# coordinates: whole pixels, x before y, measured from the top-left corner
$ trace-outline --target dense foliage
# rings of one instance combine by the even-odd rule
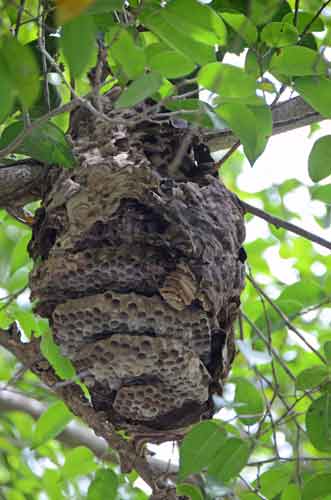
[[[243,200],[253,201],[266,211],[282,219],[300,221],[302,215],[288,206],[287,199],[301,189],[323,204],[322,216],[314,216],[321,229],[330,227],[331,184],[326,181],[330,174],[331,134],[316,139],[306,163],[311,182],[307,186],[293,178],[289,167],[287,181],[253,194],[242,191],[237,182],[246,158],[252,166],[265,149],[272,132],[272,106],[294,91],[324,118],[331,118],[330,29],[331,2],[316,0],[215,0],[208,2],[193,0],[95,0],[59,0],[55,6],[52,1],[23,0],[19,2],[0,0],[0,166],[25,157],[71,169],[75,162],[66,136],[70,106],[86,102],[97,79],[97,90],[103,94],[115,86],[123,88],[116,102],[114,119],[122,120],[129,108],[152,96],[162,114],[167,113],[171,121],[186,120],[194,127],[221,132],[230,128],[239,140],[226,161],[220,161],[223,182]],[[331,259],[329,252],[312,242],[270,225],[268,236],[249,241],[245,247],[248,257],[246,289],[242,298],[242,312],[237,325],[238,352],[223,399],[215,402],[222,410],[215,420],[203,422],[194,427],[180,446],[180,463],[176,480],[178,493],[196,500],[220,498],[302,500],[331,499],[331,409],[330,274]],[[0,350],[0,447],[0,497],[10,500],[75,498],[100,499],[148,499],[148,494],[134,486],[137,473],[121,474],[115,461],[102,459],[83,446],[70,448],[67,441],[56,438],[74,417],[62,402],[30,372],[24,369],[7,350]],[[0,211],[0,328],[5,329],[16,320],[25,340],[41,335],[43,352],[65,384],[78,382],[70,362],[62,358],[50,335],[46,322],[33,314],[27,284],[32,265],[26,249],[32,231],[4,210]],[[296,279],[290,286],[279,279],[269,258],[272,248],[283,259],[291,259]],[[50,405],[38,421],[29,409],[5,402],[10,391]],[[101,80],[97,63],[102,53],[106,74]],[[96,97],[91,112],[100,113]],[[239,66],[234,64],[234,55],[240,55]],[[244,152],[234,151],[241,143]],[[26,207],[33,213],[37,204]],[[311,126],[312,138],[318,126]]]

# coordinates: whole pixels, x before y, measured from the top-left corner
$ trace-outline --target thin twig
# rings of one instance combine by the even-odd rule
[[[325,364],[327,364],[325,357],[313,347],[290,321],[288,318],[275,302],[271,299],[257,283],[251,275],[247,275],[248,280],[251,282],[254,287],[266,300],[282,319],[288,328],[295,333],[316,356]]]
[[[331,242],[324,239],[320,237],[315,234],[303,229],[296,225],[279,218],[268,213],[263,210],[249,204],[243,200],[239,200],[239,202],[244,209],[246,213],[250,213],[261,218],[274,225],[278,228],[280,227],[294,233],[322,246],[331,250]]]
[[[301,38],[306,34],[309,29],[319,16],[328,4],[330,4],[331,0],[326,0],[318,10],[316,13],[305,27],[301,34],[300,33],[300,38]]]

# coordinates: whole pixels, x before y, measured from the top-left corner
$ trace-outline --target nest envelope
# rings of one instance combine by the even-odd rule
[[[107,418],[119,429],[129,429],[147,433],[153,432],[168,433],[210,416],[214,413],[213,394],[220,394],[234,355],[233,325],[240,303],[240,294],[244,286],[244,265],[240,256],[245,233],[242,210],[235,196],[214,176],[193,177],[167,170],[181,143],[180,133],[168,124],[160,125],[152,132],[148,123],[133,127],[93,122],[82,115],[73,140],[77,164],[76,169],[57,172],[45,194],[41,207],[37,212],[29,250],[36,263],[29,280],[33,298],[37,300],[36,312],[49,319],[55,339],[64,355],[72,360],[77,372],[88,386],[94,408],[107,414]],[[189,148],[181,162],[194,162]]]

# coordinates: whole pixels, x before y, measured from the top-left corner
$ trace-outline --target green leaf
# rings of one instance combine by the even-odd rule
[[[202,494],[200,489],[196,486],[192,484],[191,484],[181,483],[183,484],[178,484],[176,487],[176,491],[178,495],[181,495],[187,497],[192,499],[190,500],[203,500],[204,498]]]
[[[318,76],[312,76],[310,77],[301,77],[295,78],[293,87],[303,98],[310,105],[323,116],[327,118],[331,118],[331,102],[330,98],[331,92],[331,80],[327,78]]]
[[[65,462],[62,468],[62,475],[64,479],[69,480],[77,476],[85,475],[95,471],[98,465],[95,462],[93,452],[87,448],[82,446],[79,446],[72,450],[67,453]]]
[[[256,81],[254,77],[246,73],[240,68],[227,64],[217,62],[206,65],[202,68],[197,76],[197,80],[200,85],[207,89],[217,93],[224,98],[233,98],[250,97],[255,96],[256,85]]]
[[[280,500],[301,500],[301,491],[298,485],[294,484],[290,484],[285,487],[285,488],[282,493],[281,498]]]
[[[327,184],[327,185],[318,186],[314,186],[310,188],[311,198],[314,200],[319,200],[327,204],[331,204],[331,184]]]
[[[316,366],[308,368],[300,372],[297,377],[296,384],[296,388],[299,390],[306,390],[311,389],[320,385],[325,381],[329,374],[328,368],[324,365],[316,365]]]
[[[162,44],[151,44],[146,48],[147,64],[152,70],[167,78],[177,78],[191,73],[195,67],[194,63],[184,55]]]
[[[162,83],[162,77],[158,73],[150,72],[150,73],[143,75],[134,81],[124,90],[115,104],[115,108],[118,109],[133,106],[154,94],[160,87]]]
[[[20,44],[15,37],[4,37],[0,53],[0,76],[5,70],[6,79],[14,90],[23,106],[27,108],[31,107],[39,95],[40,89],[40,77],[38,64],[30,47]],[[6,83],[2,81],[2,86],[6,87]],[[12,104],[10,95],[8,101]]]
[[[216,422],[210,421],[206,421],[198,424],[186,435],[180,448],[180,461],[178,477],[181,480],[191,474],[199,472],[210,464],[212,460],[223,448],[226,438],[226,433]]]
[[[146,60],[144,50],[140,47],[136,45],[131,34],[126,30],[123,29],[117,34],[113,43],[111,46],[111,54],[114,58],[119,66],[121,66],[124,72],[129,80],[139,77],[144,72]]]
[[[260,36],[262,41],[270,47],[283,47],[289,45],[296,44],[298,37],[298,32],[296,28],[291,24],[286,23],[282,22],[273,22],[266,25],[263,29]]]
[[[62,490],[60,480],[60,471],[53,469],[46,469],[42,477],[42,485],[50,499],[51,500],[66,500],[62,493]]]
[[[240,140],[244,147],[245,153],[252,166],[258,157],[263,152],[269,136],[271,135],[272,123],[271,111],[267,106],[255,107],[250,107],[244,104],[239,104],[234,103],[230,104],[224,104],[215,110],[218,115],[226,122]]]
[[[14,94],[12,86],[10,81],[7,76],[7,72],[3,63],[2,65],[0,59],[0,124],[6,119],[12,109],[13,104],[14,100]]]
[[[264,402],[261,393],[253,384],[242,378],[240,379],[235,379],[236,384],[235,397],[235,401],[238,405],[235,409],[240,419],[244,424],[249,425],[256,423],[260,420],[264,412]]]
[[[197,42],[214,46],[215,44],[220,45],[225,45],[226,41],[226,28],[224,23],[221,18],[213,9],[206,5],[202,5],[198,0],[182,0],[179,2],[171,2],[161,11],[170,24],[177,27],[188,36]]]
[[[330,363],[331,365],[331,341],[328,341],[327,343],[326,341],[323,347],[326,359],[329,365]]]
[[[190,37],[186,31],[182,29],[183,27],[181,23],[175,22],[165,14],[165,8],[160,10],[144,9],[141,14],[140,17],[141,22],[159,37],[165,43],[175,50],[181,53],[195,63],[202,65],[215,60],[215,52],[213,47],[197,41]]]
[[[315,13],[303,12],[298,11],[297,15],[296,24],[297,30],[301,33],[306,29],[307,25],[311,23],[312,19],[315,17]],[[311,25],[308,30],[308,32],[315,32],[324,31],[324,25],[322,20],[320,16],[318,16]],[[294,24],[294,13],[292,12],[285,15],[282,21],[287,23]]]
[[[106,13],[114,11],[112,10],[121,9],[123,6],[124,0],[95,0],[92,4],[87,10],[86,13],[89,14],[101,14]]]
[[[308,48],[300,46],[293,46],[280,49],[280,53],[273,54],[270,64],[270,71],[279,74],[291,76],[304,76],[322,74],[326,74],[327,70],[327,66],[321,55],[317,52]]]
[[[73,417],[72,413],[68,410],[67,406],[61,401],[55,403],[51,406],[41,415],[36,424],[36,425],[32,441],[34,449],[49,440],[54,438],[63,431],[63,430],[72,419]]]
[[[316,449],[322,451],[331,451],[331,394],[327,392],[319,398],[312,402],[306,414],[306,426],[309,439]]]
[[[327,135],[320,138],[315,142],[310,153],[308,161],[308,169],[310,177],[315,183],[331,175],[331,167],[330,163],[331,153],[331,135]]]
[[[302,496],[302,500],[324,500],[331,492],[331,473],[320,473],[315,475],[304,484]]]
[[[96,471],[95,477],[91,483],[88,490],[87,496],[87,500],[105,500],[103,499],[111,500],[115,500],[117,497],[118,481],[118,477],[112,470],[108,469],[101,469]]]
[[[238,475],[239,473],[247,463],[250,454],[248,441],[237,438],[228,438],[216,456],[212,459],[210,464],[208,467],[208,473],[220,482],[226,482]]]
[[[35,128],[32,128],[24,139],[22,144],[15,151],[32,157],[36,160],[49,164],[57,164],[68,168],[74,166],[75,160],[69,144],[62,130],[52,123],[48,122],[41,125]],[[14,122],[5,129],[0,139],[0,148],[7,147],[23,130],[24,126],[22,122]]]
[[[255,26],[248,17],[247,18],[244,14],[238,13],[222,12],[221,16],[228,25],[236,32],[237,32],[240,37],[247,42],[248,46],[254,45],[257,39],[257,30]]]
[[[92,55],[97,52],[96,37],[96,29],[93,18],[92,16],[79,16],[66,23],[63,27],[63,32],[60,40],[60,44],[70,69],[71,75],[75,78],[79,77],[87,68],[89,66]]]
[[[291,464],[282,464],[273,467],[268,470],[261,475],[259,479],[260,489],[261,493],[267,498],[271,500],[273,498],[281,492],[282,492],[289,482],[291,478],[293,468]]]
[[[75,378],[75,369],[70,360],[61,355],[59,346],[54,342],[52,334],[50,330],[48,330],[42,335],[41,342],[41,351],[43,355],[47,360],[53,368],[56,374],[61,378],[65,380],[69,380]]]

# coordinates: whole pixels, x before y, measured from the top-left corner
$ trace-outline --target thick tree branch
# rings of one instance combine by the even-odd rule
[[[63,399],[75,415],[79,417],[91,428],[108,443],[110,447],[117,451],[120,457],[122,472],[127,472],[134,468],[140,476],[152,489],[157,495],[159,491],[157,484],[158,477],[154,472],[145,457],[139,456],[131,440],[127,441],[118,434],[103,412],[97,412],[87,401],[84,397],[80,388],[75,384],[61,386],[56,389],[57,394]],[[39,340],[35,339],[28,343],[23,344],[20,340],[20,334],[15,324],[8,331],[0,330],[0,344],[16,356],[21,363],[29,368],[40,377],[47,386],[52,387],[59,381],[53,370],[45,359],[41,356],[39,345]],[[176,498],[174,491],[170,490],[168,498]]]
[[[90,449],[98,458],[118,464],[118,456],[110,449],[108,444],[105,439],[96,435],[93,430],[75,421],[71,421],[61,434],[56,438],[61,442],[68,447],[84,446]],[[14,388],[3,384],[0,388],[0,412],[5,412],[18,411],[26,413],[37,420],[46,410],[48,406],[35,399],[28,397],[18,391]],[[172,464],[148,456],[147,459],[154,473],[160,475],[164,474],[171,475],[178,473],[178,467]]]
[[[277,104],[272,111],[273,121],[273,128],[272,135],[274,135],[292,130],[304,126],[324,120],[324,118],[300,97],[296,97]],[[206,133],[204,140],[208,145],[211,151],[215,151],[230,148],[237,140],[230,129]]]
[[[41,197],[42,189],[47,174],[47,170],[43,165],[36,162],[30,162],[28,161],[25,163],[20,162],[16,164],[5,166],[0,166],[0,207],[4,208],[7,206],[16,207],[20,207]]]

